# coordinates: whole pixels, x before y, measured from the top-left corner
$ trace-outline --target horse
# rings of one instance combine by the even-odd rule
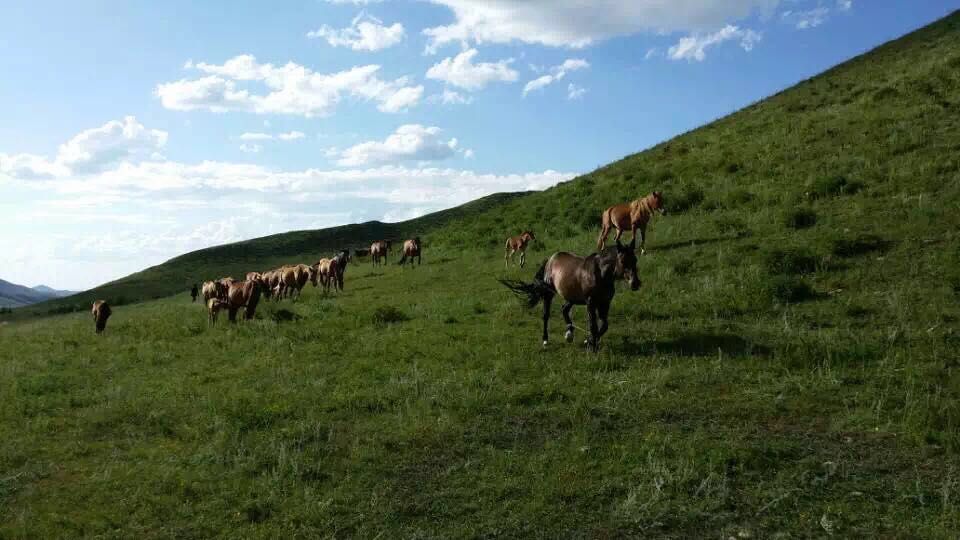
[[[338,264],[336,259],[323,258],[312,266],[316,269],[316,273],[322,286],[324,292],[328,293],[332,284],[336,291],[337,281]],[[313,285],[317,285],[316,280]]]
[[[574,327],[570,314],[574,305],[586,305],[590,324],[590,335],[585,342],[596,353],[599,349],[600,340],[608,328],[608,314],[615,292],[615,280],[621,278],[628,282],[631,290],[635,291],[641,286],[637,271],[637,259],[634,241],[625,246],[617,240],[616,246],[583,258],[567,252],[556,252],[539,268],[532,283],[500,279],[501,283],[524,300],[527,306],[531,309],[543,301],[543,347],[548,345],[548,325],[552,300],[557,293],[566,301],[561,310],[567,326],[565,336],[566,342],[572,342],[574,335]]]
[[[373,266],[379,266],[385,263],[389,254],[389,252],[392,246],[392,242],[388,240],[379,240],[372,243],[370,249],[371,261]]]
[[[597,242],[598,250],[601,251],[605,248],[606,240],[611,228],[616,228],[616,240],[620,239],[622,234],[628,227],[631,231],[634,243],[639,228],[641,238],[640,247],[641,254],[645,254],[645,243],[647,226],[654,212],[657,211],[662,215],[666,213],[662,192],[655,191],[645,197],[630,202],[609,207],[602,213],[602,230]]]
[[[344,291],[344,276],[347,266],[351,259],[350,254],[348,250],[341,250],[333,259],[336,263],[336,285],[340,291]]]
[[[507,238],[505,246],[505,266],[509,266],[512,261],[514,253],[520,251],[520,259],[519,264],[521,268],[525,265],[525,253],[529,242],[536,240],[534,233],[528,230],[517,236]]]
[[[417,265],[421,265],[421,240],[419,236],[405,241],[403,245],[403,255],[398,264],[404,266],[409,257],[411,267],[413,264],[413,259],[417,258]]]

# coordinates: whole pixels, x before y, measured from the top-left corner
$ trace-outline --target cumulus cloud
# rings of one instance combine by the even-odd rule
[[[327,25],[308,33],[307,37],[311,39],[325,39],[329,45],[336,47],[348,47],[356,51],[379,51],[397,45],[403,40],[405,33],[403,25],[398,23],[388,26],[383,25],[382,21],[365,13],[361,14],[354,18],[349,27],[341,29],[335,29]]]
[[[202,72],[207,76],[159,84],[155,90],[164,108],[181,111],[202,110],[214,112],[241,111],[262,114],[283,114],[309,117],[330,115],[345,96],[378,102],[378,110],[392,113],[401,112],[419,103],[423,93],[423,86],[413,86],[406,76],[388,82],[378,77],[379,65],[360,66],[330,74],[317,73],[304,66],[291,62],[281,66],[259,63],[253,55],[241,55],[230,59],[223,64],[187,63],[184,67]],[[258,94],[238,87],[237,82],[259,82],[269,91]]]
[[[110,121],[99,127],[83,131],[61,145],[53,159],[30,154],[9,155],[0,153],[0,174],[23,179],[42,179],[75,174],[94,174],[121,162],[132,162],[160,157],[159,153],[166,144],[169,135],[164,131],[146,128],[132,116],[128,116],[121,120]]]
[[[357,144],[342,151],[337,161],[338,165],[349,167],[375,165],[408,161],[438,161],[454,156],[458,150],[458,141],[454,138],[445,141],[441,136],[442,129],[435,127],[428,127],[417,124],[402,125],[383,141],[369,141]]]
[[[550,69],[550,73],[532,80],[526,84],[523,90],[523,96],[526,97],[529,93],[546,87],[553,83],[563,79],[569,72],[589,68],[590,64],[586,60],[580,59],[568,59],[563,64],[554,67]]]
[[[517,80],[519,74],[509,66],[514,59],[508,59],[497,62],[488,62],[474,63],[473,60],[479,52],[475,49],[468,49],[453,57],[449,57],[434,65],[427,71],[426,78],[438,80],[469,91],[474,91],[482,89],[492,82],[513,82]]]
[[[691,35],[680,39],[678,43],[670,47],[667,53],[668,58],[675,60],[702,61],[706,58],[706,50],[710,48],[730,40],[739,40],[742,48],[747,51],[751,51],[756,43],[763,37],[759,33],[749,29],[743,29],[732,25],[728,25],[720,30],[712,33]]]
[[[430,0],[436,4],[446,6],[453,12],[455,20],[452,24],[428,28],[422,32],[428,37],[427,53],[434,53],[442,46],[452,43],[508,43],[514,41],[557,47],[580,48],[611,37],[646,32],[664,33],[677,32],[704,32],[744,18],[754,13],[769,13],[779,4],[779,0],[676,0],[666,3],[661,0],[595,0],[588,2],[580,0]]]
[[[262,145],[256,144],[241,144],[239,148],[242,152],[249,153],[258,153],[263,149]]]

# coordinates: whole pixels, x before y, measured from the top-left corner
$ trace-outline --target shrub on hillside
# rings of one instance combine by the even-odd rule
[[[681,213],[689,210],[701,204],[705,198],[703,190],[699,188],[689,188],[682,191],[674,197],[666,196],[668,211],[672,212]]]
[[[841,257],[852,257],[869,254],[875,252],[885,252],[892,246],[892,242],[872,234],[861,234],[855,238],[849,239],[843,238],[833,240],[831,247],[831,253],[836,256]]]
[[[843,195],[851,195],[857,193],[864,187],[862,183],[849,180],[844,175],[836,175],[831,177],[817,179],[809,184],[807,192],[808,197],[815,199]]]
[[[798,248],[789,248],[785,249],[774,249],[766,253],[764,257],[764,265],[768,272],[772,274],[793,275],[801,275],[815,272],[818,265],[817,257],[807,250]]]
[[[812,288],[805,282],[801,279],[794,276],[780,275],[773,276],[768,284],[768,291],[771,296],[776,302],[784,304],[796,303],[815,298],[816,294]]]
[[[408,316],[397,308],[390,306],[381,306],[374,311],[373,318],[373,322],[376,327],[382,328],[391,324],[403,322],[410,320]]]
[[[794,208],[796,209],[788,210],[784,215],[783,222],[786,227],[798,230],[812,227],[816,224],[817,216],[813,210],[808,208]]]

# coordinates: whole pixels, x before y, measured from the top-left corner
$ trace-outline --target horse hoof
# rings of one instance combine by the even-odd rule
[[[543,341],[542,345],[543,347],[547,347],[548,345],[548,341],[544,340],[546,341]]]
[[[565,339],[567,343],[571,343],[573,341],[574,335],[572,330],[567,330],[565,334]]]

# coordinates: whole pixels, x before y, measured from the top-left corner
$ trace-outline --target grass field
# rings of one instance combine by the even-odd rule
[[[403,230],[422,232],[427,243],[422,268],[373,270],[366,261],[348,268],[346,293],[327,296],[310,287],[299,302],[263,303],[254,322],[208,326],[205,312],[184,294],[116,308],[105,336],[96,337],[87,312],[18,321],[0,328],[0,537],[461,537],[887,537],[954,538],[960,527],[960,80],[960,18],[956,15],[729,117],[553,189],[493,202],[474,212]],[[495,278],[531,276],[540,261],[559,248],[588,254],[594,247],[600,207],[656,189],[665,190],[671,214],[654,221],[637,293],[620,286],[603,346],[597,356],[562,342],[562,322],[555,308],[550,347],[539,347],[539,313],[523,310]],[[539,237],[525,270],[503,269],[502,239],[530,225]],[[217,258],[200,253],[208,273],[216,268]],[[182,261],[159,271],[190,270]],[[294,257],[277,247],[269,257]],[[573,315],[585,327],[581,307]]]

